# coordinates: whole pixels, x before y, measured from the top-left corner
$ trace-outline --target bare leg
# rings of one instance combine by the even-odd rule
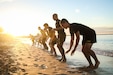
[[[57,55],[56,51],[54,47],[54,46],[55,45],[51,46],[53,52],[56,57]]]
[[[58,43],[57,46],[62,56],[61,61],[66,62],[65,52],[64,51],[63,47],[63,43]]]
[[[95,61],[95,66],[92,68],[96,68],[94,69],[98,68],[98,67],[100,63],[96,56],[96,55],[92,49],[91,51],[91,48],[93,44],[91,43],[86,43],[85,46],[84,50],[85,48],[87,52],[88,50],[89,56],[92,56]],[[92,64],[91,59],[86,59],[88,60],[90,65]],[[86,53],[86,55],[87,55],[87,54]],[[87,57],[86,56],[86,58],[87,58]]]
[[[93,63],[92,63],[89,51],[90,48],[88,48],[87,43],[84,45],[83,44],[82,51],[83,53],[89,63],[89,67],[88,65],[89,68],[93,67]]]

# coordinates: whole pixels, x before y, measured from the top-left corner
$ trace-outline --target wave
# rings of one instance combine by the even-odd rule
[[[112,51],[108,50],[102,50],[98,48],[93,47],[92,49],[93,49],[96,54],[106,56],[113,57],[113,49]],[[22,38],[20,39],[22,43],[29,44],[31,45],[32,44],[31,40],[27,38],[28,39]],[[69,47],[69,42],[65,42],[63,48],[64,46],[64,48],[66,51]],[[79,45],[78,44],[77,51],[81,51],[81,47],[83,46]]]
[[[98,48],[92,47],[92,49],[96,54],[106,56],[113,57],[113,50],[102,50]],[[64,43],[64,48],[67,49],[69,48],[69,43]],[[77,50],[78,51],[82,52],[81,51],[82,45],[78,45]]]
[[[92,49],[94,50],[96,54],[101,55],[112,57],[113,57],[113,51],[105,50],[101,50],[96,48]]]

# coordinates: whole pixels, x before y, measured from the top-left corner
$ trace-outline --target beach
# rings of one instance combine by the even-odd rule
[[[88,74],[91,75],[113,75],[113,64],[112,66],[113,60],[113,56],[112,58],[113,54],[113,49],[111,45],[112,45],[112,41],[110,40],[113,40],[113,35],[97,35],[97,43],[95,43],[92,49],[93,49],[97,56],[100,61],[100,64],[98,69],[91,71],[83,71],[81,72],[85,72],[86,75]],[[67,61],[66,63],[70,68],[74,68],[80,71],[82,71],[78,68],[81,68],[85,66],[88,66],[88,63],[86,59],[81,51],[81,46],[80,44],[77,48],[77,49],[74,55],[72,56],[71,57],[70,53],[66,54]],[[63,46],[66,52],[67,49],[68,51],[69,45],[69,37],[66,37],[66,40]],[[32,45],[31,41],[28,41],[28,39],[21,39],[23,43],[27,44]],[[59,51],[56,46],[55,47],[57,52],[60,57],[60,55]],[[81,45],[81,41],[80,39],[80,43]]]
[[[85,72],[82,72],[74,68],[70,68],[66,63],[62,63],[57,60],[56,57],[52,56],[48,51],[37,48],[37,47],[22,43],[21,41],[15,41],[17,42],[9,43],[4,43],[0,44],[0,58],[1,56],[0,61],[1,61],[0,64],[0,75],[81,75]]]
[[[80,52],[81,46],[78,47],[77,50],[73,56],[70,55],[70,53],[66,54],[67,62],[65,63],[59,62],[59,60],[57,59],[61,58],[61,56],[58,50],[55,45],[55,47],[58,55],[58,57],[52,56],[49,52],[49,51],[43,49],[43,48],[36,46],[32,46],[31,40],[30,39],[20,38],[18,39],[16,39],[16,41],[9,43],[1,43],[0,46],[0,65],[0,74],[3,75],[113,75],[113,67],[112,62],[113,64],[113,58],[111,57],[101,55],[97,55],[97,56],[99,59],[101,64],[100,65],[98,69],[92,70],[85,70],[81,68],[85,68],[83,67],[88,66],[88,63],[85,58],[81,51]],[[67,48],[68,50],[68,48],[67,44],[64,44],[65,51]]]

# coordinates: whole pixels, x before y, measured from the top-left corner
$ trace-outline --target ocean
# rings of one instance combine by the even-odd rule
[[[93,44],[92,49],[93,50],[98,54],[100,55],[109,56],[113,57],[113,35],[97,35],[97,42]],[[66,43],[68,45],[70,42],[70,36],[67,36],[66,39],[64,46]],[[79,46],[80,45],[81,47],[82,41],[82,36],[80,36]]]
[[[100,64],[98,69],[94,70],[95,71],[87,72],[90,74],[83,74],[86,75],[113,75],[113,46],[112,48],[113,44],[113,35],[97,35],[97,43],[96,43],[93,45],[92,50],[94,50],[95,54],[96,52],[97,57],[99,60],[101,64]],[[67,62],[66,62],[69,66],[70,67],[75,68],[84,67],[82,66],[87,66],[88,64],[88,63],[86,59],[81,51],[81,47],[82,37],[81,35],[81,39],[77,48],[77,50],[72,57],[69,52],[67,55],[66,53]],[[69,48],[70,40],[70,36],[67,36],[65,42],[63,46],[66,52]],[[32,43],[30,39],[28,38],[19,38],[19,39],[21,42],[32,46]],[[59,55],[60,55],[59,51],[56,46],[55,44],[55,48],[58,54]],[[94,64],[94,61],[93,62]]]
[[[107,56],[113,57],[113,35],[97,35],[97,43],[94,43],[92,47],[92,50],[94,50],[96,54]],[[70,42],[70,36],[67,36],[65,41],[64,44],[64,48],[67,49],[69,48]],[[23,43],[30,44],[31,46],[32,43],[30,39],[28,38],[20,38]],[[79,46],[78,50],[79,49],[78,51],[82,51],[80,50],[82,41],[82,35],[80,38],[79,44],[78,48]],[[74,46],[74,45],[73,44],[73,46]]]

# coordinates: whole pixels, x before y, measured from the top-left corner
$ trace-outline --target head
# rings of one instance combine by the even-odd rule
[[[55,14],[53,14],[53,20],[58,20],[58,16],[55,12]]]
[[[38,30],[41,30],[41,27],[38,27]]]
[[[64,19],[63,18],[60,22],[61,27],[62,27],[66,29],[70,26],[68,20]]]
[[[50,26],[46,23],[42,26],[44,26],[44,29],[46,29]]]
[[[49,25],[46,23],[43,25],[45,28],[48,28]]]

